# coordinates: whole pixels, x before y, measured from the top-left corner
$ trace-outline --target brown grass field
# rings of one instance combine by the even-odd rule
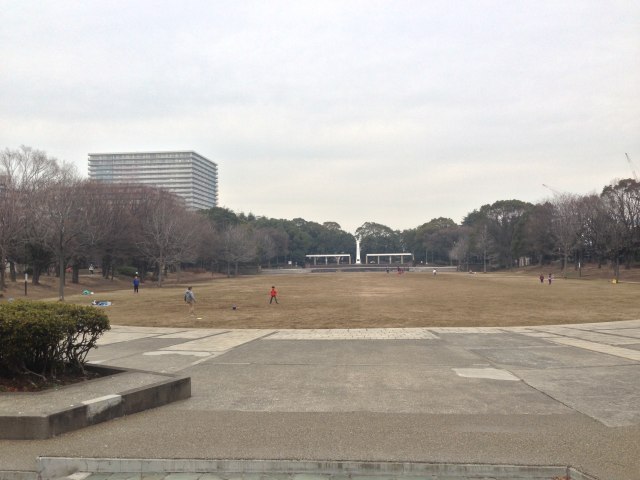
[[[586,280],[556,278],[552,285],[539,283],[537,270],[528,272],[488,274],[440,273],[435,277],[428,273],[339,273],[260,275],[231,278],[184,274],[180,279],[172,278],[161,288],[151,284],[142,284],[139,295],[134,294],[128,280],[105,280],[97,276],[82,276],[80,285],[69,285],[65,291],[66,302],[88,304],[93,300],[109,300],[114,304],[105,308],[113,325],[212,328],[370,328],[393,327],[518,326],[613,321],[640,318],[640,284],[630,282],[615,284],[605,278]],[[192,284],[197,298],[196,315],[191,317],[182,297],[187,281]],[[37,288],[31,288],[29,299],[46,298],[55,300],[57,291],[54,283]],[[280,304],[269,305],[269,291],[272,284],[278,289]],[[19,281],[11,293],[16,299],[25,298]],[[90,297],[79,294],[85,287],[96,293]]]

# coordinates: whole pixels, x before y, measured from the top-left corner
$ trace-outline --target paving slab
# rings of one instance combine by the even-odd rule
[[[640,367],[636,364],[629,365],[598,367],[548,369],[543,371],[539,370],[515,370],[516,375],[522,378],[530,385],[560,402],[597,420],[610,427],[630,426],[640,424]]]
[[[137,331],[133,332],[127,331],[113,331],[106,334],[98,339],[97,345],[100,346],[118,343],[122,343],[137,339],[148,338],[157,336],[157,333],[149,332],[143,332]]]
[[[519,378],[504,369],[488,368],[479,368],[475,367],[473,368],[454,368],[453,370],[458,376],[467,378],[512,381],[519,381]]]
[[[212,335],[181,343],[175,345],[170,347],[165,347],[164,350],[187,351],[191,350],[196,351],[204,351],[215,352],[226,351],[235,347],[271,334],[275,331],[273,330],[259,330],[238,330]]]
[[[484,348],[478,349],[472,346],[469,350],[490,363],[503,368],[529,368],[534,369],[572,367],[579,365],[583,367],[592,366],[612,366],[636,364],[635,360],[610,355],[606,355],[586,349],[562,345],[548,344],[544,346],[537,345],[526,347],[521,347],[514,348],[510,345],[502,348]]]
[[[521,331],[520,334],[531,337],[543,338],[547,338],[558,337],[561,336],[553,333],[544,332],[528,331],[527,331]]]
[[[635,362],[640,362],[640,353],[632,349],[589,341],[576,338],[555,338],[550,340],[554,343],[572,346],[617,357],[637,361]]]
[[[485,347],[489,348],[504,347],[517,347],[548,346],[549,342],[544,338],[533,338],[519,333],[505,332],[497,332],[486,332],[480,335],[475,335],[447,332],[443,332],[439,334],[439,339],[449,345],[453,345],[462,346],[467,348],[472,347],[476,349]]]
[[[108,333],[119,332],[134,332],[151,333],[155,335],[164,335],[192,330],[191,328],[185,327],[138,327],[131,325],[121,325],[111,324],[111,329]]]
[[[579,323],[579,322],[570,324],[559,325],[555,326],[559,328],[564,328],[569,325],[573,328],[587,330],[591,330],[595,331],[600,330],[607,330],[614,329],[620,331],[627,329],[631,329],[640,328],[640,319],[635,319],[633,320],[614,321],[591,323]],[[545,326],[543,327],[530,327],[533,328],[547,328],[550,326]]]
[[[223,356],[218,357],[211,363],[240,363],[282,365],[401,365],[413,364],[456,366],[464,366],[472,364],[487,364],[483,358],[464,348],[448,345],[428,339],[424,341],[408,340],[390,340],[386,341],[357,339],[353,340],[340,339],[336,340],[319,339],[313,340],[274,340],[270,335],[263,341],[237,347]]]
[[[138,355],[145,352],[158,350],[165,347],[175,345],[187,339],[170,339],[154,336],[153,337],[145,336],[145,337],[134,339],[130,341],[103,344],[92,350],[89,357],[91,362],[96,364],[124,358],[134,355]]]
[[[625,335],[623,331],[619,332],[615,330],[607,330],[589,331],[582,329],[578,329],[567,327],[565,328],[555,327],[550,330],[550,332],[562,337],[567,337],[575,339],[579,339],[611,345],[623,345],[636,342],[637,338],[633,338]]]
[[[428,329],[426,328],[372,328],[368,329],[313,329],[305,330],[295,329],[280,330],[269,336],[268,339],[277,340],[399,340],[422,339],[433,339],[438,337]]]
[[[571,413],[566,407],[522,382],[504,381],[507,377],[511,378],[508,372],[502,370],[502,375],[465,377],[453,368],[406,364],[402,365],[292,365],[204,363],[188,371],[193,383],[191,400],[179,408],[191,410],[217,410],[299,412],[348,412],[352,411],[447,414],[525,413],[534,414]]]
[[[177,332],[170,333],[163,335],[159,336],[159,338],[168,339],[196,339],[208,337],[221,334],[227,333],[230,331],[227,329],[201,329],[195,328],[193,329],[184,330]]]
[[[626,337],[631,338],[640,339],[640,328],[626,328],[622,329],[614,329],[616,330],[608,329],[602,329],[598,330],[598,332],[610,334],[615,335],[622,335]]]
[[[499,327],[431,327],[428,329],[436,334],[446,333],[465,334],[492,334],[499,333],[505,331]]]
[[[136,326],[120,325],[112,324],[110,333],[117,332],[136,332],[149,333],[157,335],[162,335],[179,332],[192,330],[193,329],[182,327],[146,327]]]
[[[136,369],[160,373],[175,373],[180,372],[190,367],[212,359],[225,352],[217,352],[182,350],[167,350],[159,349],[109,360],[108,364],[119,368]],[[93,356],[91,361],[93,364]]]

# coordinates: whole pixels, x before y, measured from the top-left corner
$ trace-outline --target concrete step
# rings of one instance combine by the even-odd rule
[[[547,480],[598,480],[569,466],[502,465],[437,463],[397,462],[319,461],[279,460],[213,460],[191,459],[116,459],[39,457],[39,480],[63,479],[68,480],[348,480]]]

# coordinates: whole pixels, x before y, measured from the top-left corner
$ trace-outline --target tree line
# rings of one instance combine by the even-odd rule
[[[98,263],[104,276],[113,276],[119,267],[130,266],[143,275],[152,274],[160,286],[167,271],[189,266],[235,274],[245,267],[305,266],[307,254],[349,254],[355,258],[355,237],[360,239],[363,259],[367,253],[412,253],[417,264],[456,265],[461,269],[487,271],[531,264],[543,265],[553,261],[561,262],[563,270],[590,262],[611,266],[617,278],[622,264],[628,268],[636,258],[640,249],[640,183],[635,179],[618,180],[604,187],[600,194],[580,195],[556,192],[551,199],[536,204],[515,200],[500,200],[473,210],[458,224],[449,218],[435,218],[415,228],[399,230],[371,221],[366,222],[352,235],[335,222],[318,223],[300,218],[288,220],[235,212],[222,206],[196,212],[187,210],[180,198],[164,190],[138,185],[100,183],[81,178],[73,166],[59,161],[42,151],[23,146],[2,151],[0,157],[0,256],[7,266],[0,269],[0,286],[6,289],[7,269],[11,281],[16,281],[20,268],[31,275],[31,281],[37,285],[43,273],[54,273],[59,279],[58,294],[63,299],[65,278],[70,273],[71,281],[77,283],[80,269]]]

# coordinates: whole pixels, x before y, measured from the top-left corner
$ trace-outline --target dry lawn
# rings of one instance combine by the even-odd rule
[[[113,325],[219,328],[353,328],[463,326],[517,326],[614,321],[640,318],[640,284],[630,283],[613,284],[605,279],[595,280],[556,279],[552,285],[540,284],[535,271],[525,275],[442,273],[435,277],[427,273],[335,273],[250,276],[230,279],[205,277],[191,279],[197,299],[196,316],[190,316],[182,297],[186,283],[162,286],[142,285],[139,294],[134,294],[128,282],[94,284],[94,296],[84,296],[67,291],[66,301],[87,305],[92,300],[110,300],[114,305],[105,308]],[[278,289],[280,304],[269,305],[269,291],[272,284]]]

